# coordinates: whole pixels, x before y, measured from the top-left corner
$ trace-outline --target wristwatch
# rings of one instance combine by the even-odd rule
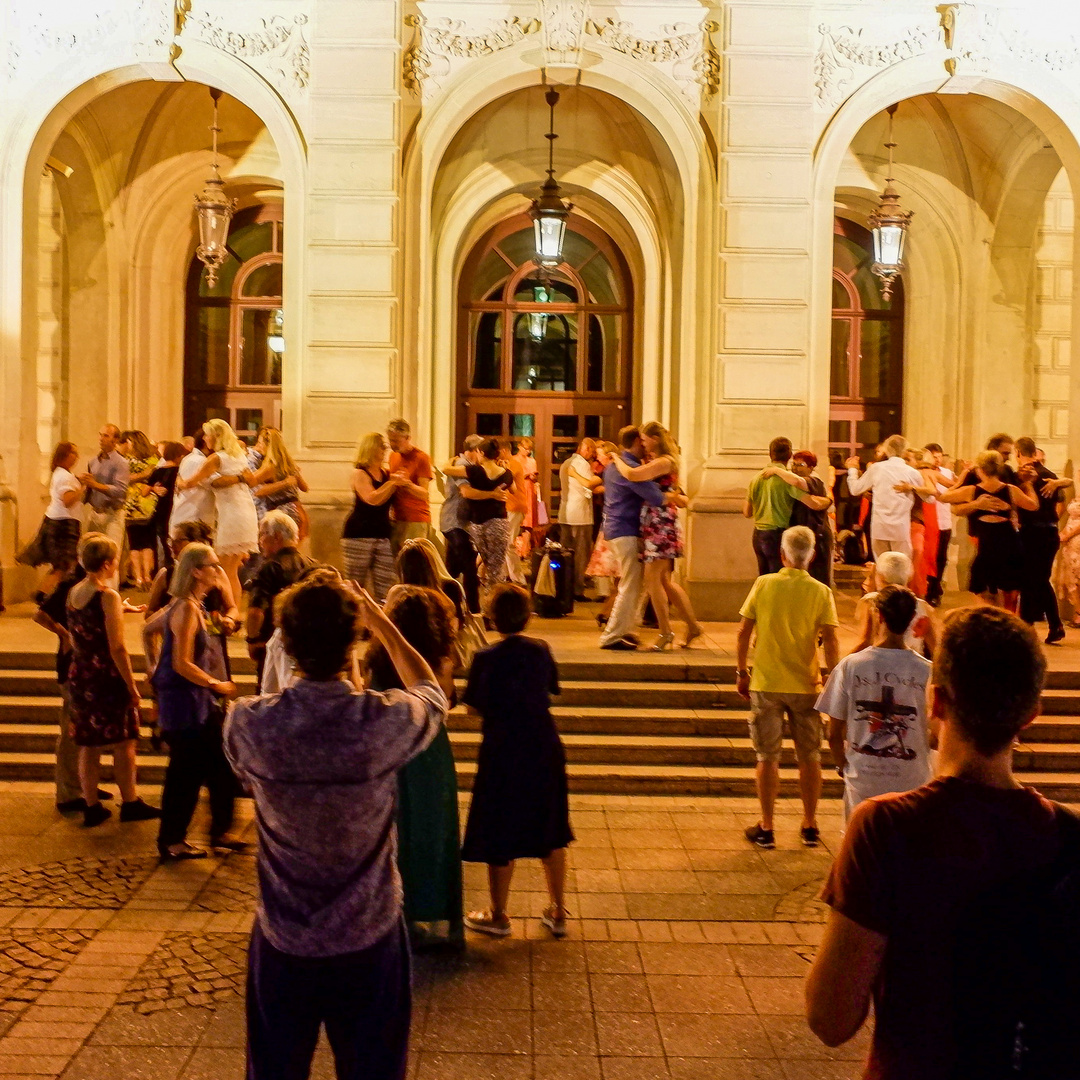
[[[749,677],[750,673],[750,669],[739,669],[737,668],[735,672],[737,678],[740,677]]]

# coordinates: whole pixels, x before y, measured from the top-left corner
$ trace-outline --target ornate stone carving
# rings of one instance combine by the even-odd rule
[[[491,55],[514,45],[527,36],[539,32],[541,25],[539,19],[526,19],[516,16],[489,24],[486,28],[470,28],[463,20],[441,17],[430,19],[421,13],[406,17],[406,24],[414,28],[413,39],[403,55],[403,79],[408,88],[426,98],[438,89],[442,81],[460,62]]]
[[[720,57],[712,42],[711,34],[720,28],[717,24],[708,20],[699,27],[688,24],[674,24],[662,28],[663,37],[649,38],[639,36],[628,23],[609,18],[602,20],[588,20],[585,27],[587,33],[593,36],[610,49],[646,62],[670,65],[671,75],[691,96],[702,89],[711,95],[718,90],[720,79]]]
[[[999,14],[997,10],[965,2],[947,3],[940,9],[946,48],[953,54],[945,60],[945,68],[951,76],[961,71],[972,74],[987,74],[990,67],[989,53],[994,49]]]
[[[540,0],[541,22],[544,41],[545,66],[575,67],[580,65],[582,42],[585,34],[589,7],[589,0]]]
[[[875,41],[865,32],[865,28],[819,26],[820,41],[814,64],[815,97],[818,107],[832,109],[846,97],[856,79],[858,68],[873,69],[883,68],[944,45],[943,28],[940,22],[915,24],[903,30],[900,36],[881,42]]]
[[[254,28],[240,28],[227,22],[225,15],[213,13],[205,8],[193,8],[188,0],[176,0],[176,18],[182,44],[185,37],[194,38],[250,63],[265,75],[283,91],[306,89],[310,76],[310,53],[305,30],[309,19],[306,10],[296,10],[289,16],[279,14],[260,19]]]

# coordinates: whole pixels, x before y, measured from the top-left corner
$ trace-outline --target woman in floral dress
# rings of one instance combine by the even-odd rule
[[[1071,625],[1075,628],[1080,628],[1080,498],[1075,498],[1067,505],[1067,520],[1060,532],[1060,566],[1061,584],[1065,591],[1072,610],[1072,620]]]
[[[148,483],[159,463],[158,453],[146,434],[138,429],[122,433],[119,451],[129,459],[130,478],[125,505],[125,518],[130,554],[130,572],[135,588],[140,591],[148,590],[155,573],[157,535],[153,519],[159,497]]]
[[[686,591],[673,580],[674,561],[683,556],[683,541],[675,504],[666,503],[656,507],[647,505],[642,506],[641,533],[643,541],[644,583],[656,614],[660,635],[652,651],[665,651],[671,647],[675,636],[671,628],[670,609],[673,604],[685,622],[688,631],[680,647],[687,648],[703,633],[703,628],[696,618]],[[668,431],[657,422],[649,422],[639,430],[649,459],[645,464],[634,467],[627,465],[620,455],[614,455],[613,461],[620,473],[631,481],[655,480],[664,491],[677,491],[680,461],[678,448]]]

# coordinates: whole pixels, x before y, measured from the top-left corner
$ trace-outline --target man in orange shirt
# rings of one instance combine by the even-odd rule
[[[431,540],[441,552],[442,545],[431,524],[429,484],[434,476],[429,456],[411,443],[411,427],[405,419],[395,419],[390,422],[387,429],[387,438],[391,449],[389,468],[392,476],[403,478],[405,482],[398,489],[393,498],[392,505],[393,519],[391,535],[391,545],[395,556],[407,539],[424,538]]]
[[[514,583],[525,584],[525,577],[516,546],[516,542],[524,522],[528,506],[528,497],[523,460],[514,455],[511,440],[505,437],[497,439],[500,449],[499,464],[511,472],[515,480],[515,488],[507,495],[506,504],[510,541],[507,551],[507,570],[510,578]]]

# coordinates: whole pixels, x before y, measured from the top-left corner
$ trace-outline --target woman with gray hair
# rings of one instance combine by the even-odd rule
[[[243,850],[246,845],[231,837],[236,784],[222,748],[223,701],[237,693],[234,685],[227,677],[223,659],[224,639],[211,640],[203,601],[209,591],[220,584],[224,573],[216,552],[206,544],[190,542],[179,556],[170,586],[172,602],[144,625],[144,638],[151,681],[157,696],[160,728],[170,751],[162,796],[162,815],[157,847],[163,862],[206,857],[206,852],[187,843],[186,836],[202,785],[208,787],[211,811],[211,846],[229,851]],[[154,655],[158,635],[163,635],[159,654]]]

